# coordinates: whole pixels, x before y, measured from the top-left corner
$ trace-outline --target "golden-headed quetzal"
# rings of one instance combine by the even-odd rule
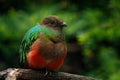
[[[63,33],[63,29],[66,25],[67,26],[62,20],[55,16],[51,16],[44,18],[41,23],[35,26],[28,31],[25,35],[22,41],[20,48],[20,65],[26,68],[39,69],[45,68],[50,70],[55,71],[59,69],[64,61],[65,58],[67,53],[67,49],[65,39]]]

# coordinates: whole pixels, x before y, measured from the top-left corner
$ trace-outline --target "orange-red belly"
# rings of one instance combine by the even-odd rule
[[[44,68],[47,64],[45,58],[41,55],[36,52],[38,51],[32,51],[28,53],[28,66],[31,68],[39,69],[40,68]]]
[[[58,59],[52,59],[52,60],[48,62],[49,61],[45,59],[41,54],[34,50],[32,52],[31,50],[28,54],[28,64],[29,68],[39,69],[44,68],[48,68],[46,69],[53,70],[54,71],[59,69],[62,65],[64,61],[65,56],[66,58],[66,53],[61,57]]]

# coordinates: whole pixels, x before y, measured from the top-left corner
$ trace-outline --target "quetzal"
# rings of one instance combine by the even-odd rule
[[[22,41],[20,48],[20,63],[22,67],[35,69],[39,69],[46,68],[46,69],[54,71],[59,69],[63,63],[67,53],[67,49],[64,35],[63,34],[63,29],[66,25],[67,26],[62,20],[55,16],[51,16],[44,18],[41,22],[41,23],[35,26],[28,31],[25,35]]]

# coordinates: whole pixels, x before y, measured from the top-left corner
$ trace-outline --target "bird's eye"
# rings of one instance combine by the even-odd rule
[[[51,24],[55,24],[55,22],[53,21],[51,21]]]

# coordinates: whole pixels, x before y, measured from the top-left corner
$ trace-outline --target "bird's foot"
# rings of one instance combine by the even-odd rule
[[[45,67],[45,70],[44,77],[48,75],[48,73],[49,73],[47,69]]]
[[[49,71],[45,68],[41,69],[34,69],[34,70],[38,71],[43,75],[41,76],[46,77],[49,73]]]

